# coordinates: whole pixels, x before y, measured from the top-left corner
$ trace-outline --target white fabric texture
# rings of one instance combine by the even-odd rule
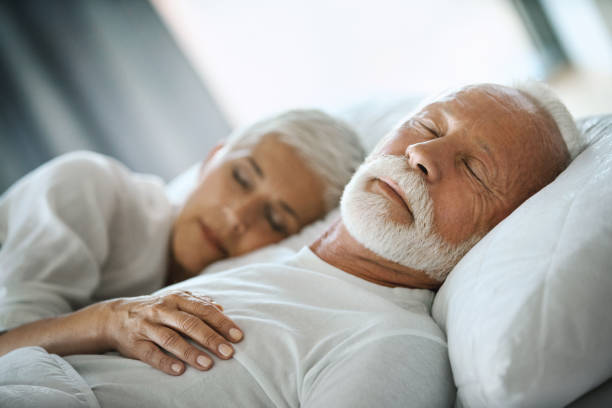
[[[433,295],[431,291],[400,288],[389,288],[374,284],[335,268],[321,260],[306,247],[295,257],[278,264],[258,264],[210,275],[204,275],[172,286],[211,296],[245,332],[245,340],[236,345],[235,359],[253,376],[275,406],[344,406],[348,407],[395,406],[447,406],[454,401],[454,388],[448,365],[444,336],[429,314]],[[222,361],[214,369],[222,369]],[[399,359],[402,363],[394,366]]]
[[[332,267],[305,248],[295,256],[281,263],[253,265],[223,272],[199,276],[172,286],[211,296],[244,331],[245,339],[236,345],[233,359],[226,361],[215,358],[215,365],[208,373],[189,368],[181,377],[171,377],[140,362],[111,355],[78,355],[65,358],[82,378],[72,378],[69,383],[88,382],[101,407],[186,407],[190,406],[225,407],[243,406],[256,407],[424,407],[448,407],[454,402],[455,392],[443,333],[429,315],[434,293],[426,290],[388,288],[371,283]],[[0,357],[0,368],[6,362]]]
[[[174,210],[165,195],[162,181],[156,177],[135,174],[113,159],[94,153],[78,152],[62,156],[42,166],[26,176],[7,191],[0,199],[0,330],[6,330],[28,322],[69,312],[103,299],[146,294],[161,287],[164,282],[168,240]]]
[[[564,406],[612,376],[612,216],[612,114],[604,117],[589,119],[579,124],[586,136],[587,147],[556,180],[528,200],[502,222],[471,250],[455,268],[436,296],[433,309],[434,318],[447,331],[450,359],[461,405],[467,407],[553,407]]]
[[[71,408],[96,408],[100,407],[92,390],[79,374],[60,356],[48,354],[42,347],[25,347],[13,351],[0,358],[0,406],[16,408],[20,407]]]

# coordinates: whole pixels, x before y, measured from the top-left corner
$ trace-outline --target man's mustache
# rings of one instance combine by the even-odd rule
[[[413,217],[417,228],[425,228],[431,225],[432,220],[428,219],[428,214],[427,207],[431,207],[432,203],[426,183],[418,173],[411,169],[408,159],[402,156],[381,155],[366,162],[368,179],[372,180],[377,179],[392,180],[399,190],[402,197],[411,211]]]

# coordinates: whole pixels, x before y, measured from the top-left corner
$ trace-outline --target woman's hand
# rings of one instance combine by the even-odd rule
[[[235,351],[229,342],[239,342],[243,337],[242,332],[235,323],[221,312],[222,308],[208,297],[196,295],[186,291],[175,291],[160,295],[118,299],[106,302],[103,334],[106,344],[120,352],[124,356],[140,360],[168,374],[179,375],[185,371],[184,362],[200,370],[209,370],[214,362],[207,353],[187,342],[181,335],[184,335],[222,359],[230,359]],[[161,349],[172,354],[165,354]]]

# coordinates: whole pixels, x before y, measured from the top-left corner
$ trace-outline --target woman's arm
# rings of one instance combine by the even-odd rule
[[[200,370],[209,370],[214,363],[208,354],[185,340],[184,335],[222,359],[230,359],[235,351],[229,342],[239,342],[244,337],[236,324],[221,312],[221,308],[208,297],[195,295],[184,291],[176,291],[164,295],[124,298],[97,303],[75,312],[26,324],[0,335],[0,355],[24,346],[41,346],[51,353],[62,355],[99,353],[115,349],[127,357],[138,359],[168,374],[179,375],[185,371],[183,361]],[[171,354],[163,353],[160,347]]]
[[[132,173],[116,161],[96,154],[79,152],[62,156],[47,163],[24,177],[0,197],[0,330],[11,329],[34,321],[65,315],[99,300],[150,293],[163,285],[168,247],[168,235],[171,224],[172,210],[160,183]]]
[[[0,336],[0,355],[3,355],[15,349],[28,346],[40,346],[44,348],[50,353],[61,355],[98,353],[110,350],[103,339],[102,334],[104,329],[101,316],[107,306],[103,303],[98,303],[72,313],[31,322],[7,331]]]

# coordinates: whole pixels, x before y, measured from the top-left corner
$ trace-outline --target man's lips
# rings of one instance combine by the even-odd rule
[[[217,237],[212,231],[202,220],[198,219],[199,224],[203,233],[204,238],[215,248],[225,256],[227,256],[228,252],[225,248],[221,242]]]
[[[385,195],[396,202],[405,207],[405,208],[410,214],[414,218],[411,210],[404,196],[402,191],[396,183],[392,180],[384,178],[376,178],[374,181],[376,182]]]

